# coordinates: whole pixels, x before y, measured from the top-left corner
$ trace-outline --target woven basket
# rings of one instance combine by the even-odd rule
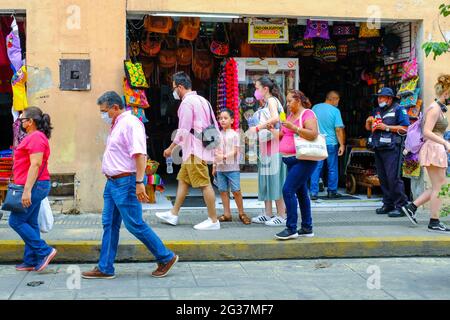
[[[157,171],[159,167],[160,164],[156,161],[152,160],[148,160],[147,163],[146,172],[145,170],[146,175],[154,175]]]

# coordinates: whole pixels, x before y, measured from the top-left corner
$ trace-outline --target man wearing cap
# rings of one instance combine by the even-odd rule
[[[406,110],[395,101],[395,95],[392,89],[385,87],[376,94],[378,105],[370,116],[366,119],[366,130],[372,131],[367,144],[375,151],[375,163],[383,194],[383,207],[376,210],[376,214],[388,214],[389,217],[399,217],[403,215],[400,208],[407,203],[408,199],[405,193],[404,183],[401,178],[400,173],[401,164],[402,160],[401,155],[403,140],[401,135],[405,135],[410,122]]]

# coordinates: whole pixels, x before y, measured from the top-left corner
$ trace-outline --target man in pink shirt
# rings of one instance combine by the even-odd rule
[[[180,146],[182,150],[182,165],[179,173],[177,177],[178,181],[178,185],[177,194],[174,206],[170,211],[162,212],[157,212],[156,216],[165,222],[171,225],[177,225],[179,212],[187,194],[190,186],[194,188],[201,188],[208,211],[208,219],[193,227],[198,230],[220,230],[220,223],[217,218],[215,204],[215,194],[211,184],[209,170],[207,164],[214,162],[214,150],[205,148],[202,139],[198,136],[205,129],[212,125],[218,132],[218,125],[210,103],[205,99],[192,90],[192,83],[190,78],[185,72],[178,72],[172,76],[174,98],[183,100],[178,110],[179,124],[177,132],[173,142],[169,148],[164,151],[164,158],[172,157],[173,152],[176,147]]]
[[[145,192],[144,179],[147,155],[145,129],[141,121],[130,112],[125,111],[122,98],[116,92],[110,91],[101,96],[98,101],[103,120],[109,124],[111,128],[102,162],[102,171],[108,179],[104,192],[104,206],[102,218],[104,232],[98,266],[91,271],[82,273],[82,277],[86,279],[111,279],[115,277],[114,270],[114,262],[117,251],[121,224],[123,219],[126,228],[147,247],[156,258],[158,265],[157,269],[151,273],[153,277],[165,277],[178,260],[178,256],[165,247],[161,240],[143,220],[141,203],[150,200]]]

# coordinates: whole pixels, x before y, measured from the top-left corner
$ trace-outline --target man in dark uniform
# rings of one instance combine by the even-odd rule
[[[393,90],[387,87],[381,89],[376,95],[378,98],[378,107],[375,108],[372,115],[367,118],[366,123],[366,130],[372,132],[368,142],[369,147],[372,147],[375,153],[375,163],[383,194],[383,207],[376,210],[376,214],[388,214],[389,217],[399,217],[404,215],[400,209],[404,205],[406,204],[408,199],[405,193],[404,183],[401,178],[400,173],[402,158],[401,154],[402,152],[403,139],[401,135],[405,134],[410,123],[406,110],[394,101],[395,97]]]

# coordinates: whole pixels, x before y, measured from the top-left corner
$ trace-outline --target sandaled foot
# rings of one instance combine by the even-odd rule
[[[218,216],[218,221],[221,222],[230,222],[232,221],[232,217],[231,216],[227,216],[223,215],[219,217]]]
[[[242,223],[246,225],[251,224],[251,220],[245,213],[240,215],[239,214],[239,218],[242,222]]]

